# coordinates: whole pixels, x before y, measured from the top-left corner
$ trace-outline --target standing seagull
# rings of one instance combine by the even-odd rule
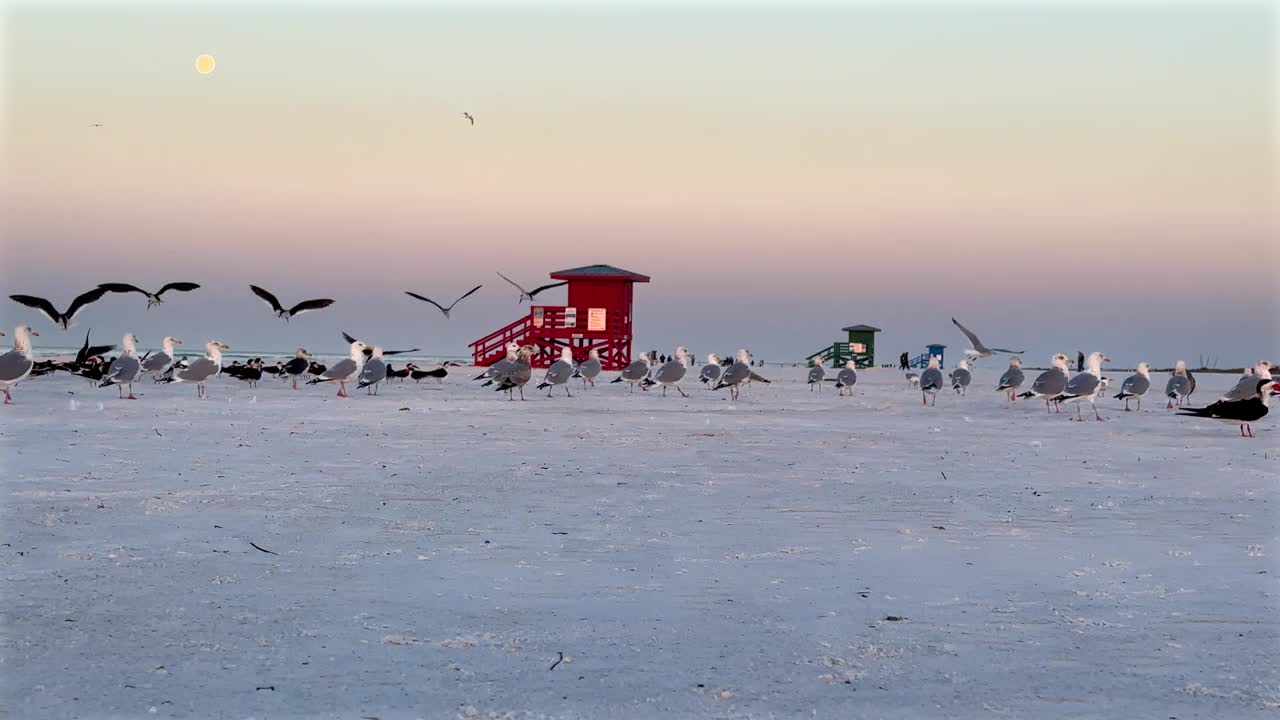
[[[641,353],[639,359],[634,361],[624,368],[618,377],[611,381],[610,384],[624,382],[628,382],[630,387],[630,392],[634,393],[634,387],[640,382],[642,389],[646,389],[642,383],[648,377],[650,369],[649,358],[647,354]]]
[[[530,291],[525,289],[515,282],[498,271],[498,275],[517,289],[520,293],[518,303],[527,299],[532,303],[535,296],[543,291],[565,285],[569,282],[563,281],[549,284],[538,287]]]
[[[844,368],[839,371],[836,378],[836,387],[841,396],[847,395],[852,396],[853,393],[852,388],[857,383],[856,363],[852,360],[848,360]]]
[[[953,316],[952,321],[961,331],[967,338],[972,345],[972,349],[964,351],[966,355],[977,358],[986,358],[997,352],[1001,352],[1011,354],[1017,354],[1025,351],[1016,351],[999,348],[989,348],[983,344],[975,334],[960,323]]]
[[[21,304],[41,311],[56,326],[61,326],[63,330],[68,330],[77,314],[86,306],[100,299],[108,291],[102,288],[95,288],[76,297],[62,314],[47,299],[21,294],[10,295],[10,299]]]
[[[0,356],[0,389],[4,394],[4,404],[12,404],[11,389],[20,382],[29,376],[34,366],[30,337],[40,335],[23,324],[14,329],[14,342],[12,350]]]
[[[126,334],[122,340],[122,354],[112,361],[99,387],[105,387],[117,384],[121,399],[125,399],[123,393],[123,386],[128,386],[129,392],[127,399],[137,400],[132,391],[132,384],[141,374],[141,364],[136,355],[136,349],[137,337],[131,334]]]
[[[1086,359],[1084,371],[1070,378],[1062,392],[1052,399],[1057,403],[1072,402],[1077,404],[1077,420],[1082,420],[1080,408],[1080,403],[1089,401],[1095,412],[1096,421],[1103,420],[1097,410],[1096,405],[1096,399],[1102,388],[1101,377],[1101,364],[1106,359],[1101,352],[1093,352]]]
[[[689,397],[678,385],[687,373],[687,365],[688,351],[683,347],[677,347],[673,356],[656,369],[652,380],[645,379],[648,384],[662,384],[662,396],[664,397],[668,386],[674,387],[684,397]]]
[[[299,377],[306,373],[310,366],[309,358],[312,356],[303,348],[298,348],[293,359],[284,364],[284,371],[291,379],[291,385],[294,390],[298,389],[297,382]]]
[[[175,344],[182,344],[181,340],[167,336],[162,341],[162,351],[150,355],[141,361],[141,373],[150,375],[157,379],[167,373],[174,363]]]
[[[506,357],[495,362],[472,380],[478,380],[485,379],[486,383],[482,383],[481,388],[491,384],[499,377],[505,374],[510,368],[515,361],[519,350],[519,346],[513,342],[508,342],[506,346]]]
[[[714,386],[713,390],[728,388],[731,394],[731,400],[738,400],[740,395],[740,386],[751,378],[750,355],[746,349],[739,349],[736,359],[722,374],[718,384]]]
[[[997,390],[1006,392],[1008,398],[1010,402],[1014,401],[1016,397],[1017,391],[1025,381],[1025,376],[1021,368],[1021,359],[1017,356],[1012,356],[1009,361],[1009,367],[1001,376]]]
[[[1166,385],[1166,395],[1168,399],[1167,408],[1173,408],[1175,401],[1179,407],[1191,393],[1192,389],[1184,361],[1178,360],[1172,375]]]
[[[602,370],[602,366],[597,349],[593,347],[589,349],[588,358],[583,363],[579,364],[572,377],[583,379],[584,389],[588,383],[594,388],[594,378],[598,376]]]
[[[972,377],[967,361],[962,360],[951,374],[952,387],[958,394],[967,395],[967,387],[971,383]]]
[[[315,379],[310,380],[307,384],[315,384],[323,382],[339,382],[339,389],[336,396],[346,398],[345,383],[358,378],[364,363],[364,351],[367,346],[358,340],[351,343],[350,352],[350,357],[342,360],[329,367]]]
[[[548,398],[550,398],[554,386],[561,385],[565,387],[567,396],[572,397],[568,387],[568,382],[574,373],[571,348],[565,347],[561,349],[561,357],[549,366],[542,382],[536,388],[541,389],[548,389]]]
[[[438,308],[444,315],[449,320],[451,310],[461,301],[472,294],[481,289],[482,285],[478,285],[464,294],[447,307],[442,306],[434,300],[418,294],[408,291],[403,291],[408,295],[412,297],[431,304]]]
[[[943,377],[940,368],[940,358],[936,356],[930,356],[928,367],[922,373],[919,378],[922,395],[922,404],[929,405],[927,395],[933,395],[932,405],[936,405],[936,396],[943,386]]]
[[[273,294],[258,286],[250,285],[251,291],[257,296],[268,304],[278,317],[287,321],[297,315],[307,312],[325,308],[333,304],[334,300],[330,299],[315,299],[303,301],[286,310]]]
[[[1236,385],[1220,399],[1229,401],[1249,399],[1258,395],[1258,381],[1272,379],[1270,362],[1260,361],[1239,380]]]
[[[722,370],[719,359],[716,354],[712,353],[707,356],[707,364],[701,369],[700,376],[700,382],[707,384],[715,383],[720,377]]]
[[[824,380],[826,372],[825,368],[820,361],[815,363],[810,369],[807,378],[807,384],[809,384],[812,393],[816,385],[820,394],[822,384]]]
[[[1269,379],[1257,379],[1255,387],[1255,396],[1242,400],[1221,400],[1203,408],[1180,408],[1180,415],[1185,415],[1209,418],[1240,425],[1241,437],[1254,437],[1251,427],[1251,423],[1260,419],[1268,414],[1270,396],[1280,391],[1280,385]]]
[[[1033,383],[1031,390],[1021,394],[1017,397],[1025,398],[1040,397],[1044,399],[1047,414],[1050,407],[1051,399],[1064,391],[1069,380],[1068,369],[1070,360],[1065,354],[1057,353],[1051,357],[1051,367],[1039,375]],[[1055,408],[1059,413],[1061,408]]]
[[[1140,412],[1142,397],[1150,390],[1149,364],[1145,362],[1139,362],[1135,373],[1123,381],[1120,392],[1115,395],[1114,399],[1125,399],[1125,411],[1130,411],[1130,399],[1136,398],[1137,408]]]
[[[120,293],[135,292],[143,294],[147,299],[147,309],[162,303],[162,295],[168,291],[190,292],[201,287],[197,284],[189,282],[172,282],[165,285],[153,294],[131,284],[119,283],[102,283],[98,287],[107,291]]]
[[[367,394],[376,394],[380,383],[386,378],[388,367],[383,359],[383,351],[381,347],[375,346],[367,350],[371,356],[365,362],[359,377],[358,388],[367,388]]]
[[[518,350],[515,358],[511,365],[502,375],[497,378],[499,384],[495,391],[508,391],[510,400],[514,400],[514,391],[518,389],[521,396],[521,401],[526,400],[523,396],[523,386],[528,383],[531,377],[530,359],[533,352],[533,346],[523,346]]]
[[[207,397],[206,384],[219,376],[222,371],[222,358],[221,351],[231,347],[214,339],[206,343],[206,355],[188,364],[186,368],[178,370],[172,373],[166,382],[188,382],[195,383],[197,387],[197,398]]]

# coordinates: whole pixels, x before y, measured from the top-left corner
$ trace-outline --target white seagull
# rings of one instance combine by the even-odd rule
[[[548,398],[552,397],[554,386],[561,385],[565,387],[567,396],[572,397],[568,386],[568,382],[574,372],[571,348],[565,347],[561,351],[561,357],[549,366],[542,382],[538,385],[536,389],[548,389]]]
[[[929,405],[928,394],[933,396],[932,404],[936,405],[937,394],[943,386],[943,377],[940,368],[940,358],[936,356],[930,356],[928,367],[920,374],[919,383],[922,394],[922,404]]]
[[[1130,411],[1130,400],[1135,398],[1139,412],[1141,407],[1141,400],[1150,389],[1149,364],[1141,361],[1137,366],[1135,374],[1127,378],[1123,382],[1119,393],[1114,396],[1115,399],[1123,399],[1125,403],[1124,411]]]
[[[367,346],[358,340],[351,343],[350,352],[350,357],[342,360],[329,367],[317,378],[311,380],[306,384],[315,384],[323,382],[339,382],[339,388],[336,397],[348,397],[344,383],[358,379],[364,364],[364,350]]]
[[[1012,356],[1009,361],[1009,367],[1001,376],[997,390],[1006,392],[1008,398],[1010,402],[1014,401],[1016,397],[1017,391],[1025,381],[1025,376],[1021,368],[1021,359],[1017,356]]]
[[[29,376],[34,365],[32,358],[31,336],[39,336],[39,334],[25,325],[19,325],[14,330],[13,349],[0,357],[0,389],[4,394],[4,405],[12,404],[11,389]]]
[[[584,388],[589,384],[594,388],[594,379],[602,372],[602,366],[597,348],[594,347],[589,349],[588,359],[578,365],[572,377],[583,379]]]
[[[164,381],[168,383],[177,382],[187,382],[196,384],[198,398],[207,397],[206,384],[219,376],[222,371],[222,358],[221,351],[231,347],[214,339],[206,344],[206,356],[189,363],[186,368],[176,370]]]
[[[1053,399],[1057,403],[1068,402],[1077,403],[1077,420],[1082,420],[1080,409],[1080,403],[1089,401],[1095,412],[1095,416],[1098,421],[1103,420],[1097,410],[1096,399],[1102,389],[1101,376],[1101,365],[1106,358],[1099,352],[1093,352],[1087,358],[1085,364],[1085,370],[1070,378],[1062,392]]]
[[[117,385],[121,400],[125,399],[123,392],[124,386],[128,386],[129,391],[128,400],[137,400],[132,391],[132,383],[141,375],[142,367],[140,362],[136,355],[136,348],[137,338],[132,334],[125,334],[122,340],[122,353],[112,361],[105,374],[99,387],[107,387],[111,385]]]

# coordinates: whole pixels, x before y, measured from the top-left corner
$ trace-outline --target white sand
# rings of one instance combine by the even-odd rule
[[[375,398],[334,399],[332,387],[296,391],[267,380],[256,391],[225,377],[199,402],[191,386],[142,386],[138,403],[64,375],[23,383],[3,417],[3,702],[13,717],[312,718],[949,717],[1274,718],[1280,707],[1280,589],[1276,421],[1266,418],[1247,441],[1232,426],[1172,416],[1154,392],[1140,413],[1123,413],[1108,399],[1104,422],[1075,423],[987,390],[1003,368],[988,362],[965,400],[945,395],[927,410],[891,371],[864,372],[853,399],[809,393],[798,370],[764,370],[780,382],[750,389],[737,405],[690,382],[691,400],[608,387],[511,404],[455,374],[446,385],[392,385]],[[1203,376],[1195,400],[1206,402],[1235,378]]]

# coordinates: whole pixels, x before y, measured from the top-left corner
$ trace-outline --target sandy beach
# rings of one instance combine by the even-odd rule
[[[191,386],[145,386],[137,403],[62,374],[23,383],[4,412],[4,683],[12,717],[314,718],[929,717],[1274,717],[1280,698],[1277,544],[1277,434],[1266,420],[1247,441],[1231,426],[1172,416],[1155,396],[1136,414],[1105,404],[1106,422],[1075,422],[987,390],[998,371],[981,369],[968,398],[945,396],[927,410],[893,371],[864,371],[853,399],[808,392],[800,369],[768,370],[776,383],[751,387],[737,404],[697,386],[687,400],[605,386],[512,404],[466,380],[468,368],[442,384],[390,385],[378,397],[333,398],[332,388],[297,391],[268,380],[255,390],[224,377],[198,402]],[[1235,378],[1206,376],[1194,399],[1205,401]]]

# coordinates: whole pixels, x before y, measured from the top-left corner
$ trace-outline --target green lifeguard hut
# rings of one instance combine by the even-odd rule
[[[848,341],[837,341],[805,358],[810,366],[821,364],[833,367],[842,367],[852,358],[857,368],[875,367],[875,334],[882,330],[864,323],[841,328],[848,334]]]

